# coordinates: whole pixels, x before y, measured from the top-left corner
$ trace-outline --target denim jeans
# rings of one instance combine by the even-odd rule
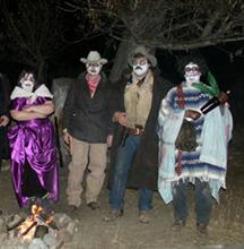
[[[128,176],[129,171],[132,166],[133,160],[138,150],[140,142],[141,136],[135,136],[129,135],[126,140],[124,146],[120,146],[117,152],[112,181],[110,194],[109,199],[111,208],[113,209],[122,210],[124,205],[124,198],[125,192]],[[152,202],[153,191],[145,187],[139,189],[139,198],[138,207],[140,211],[144,211],[148,210],[152,208],[151,204]]]
[[[195,200],[196,204],[195,207],[197,223],[206,224],[206,226],[209,222],[212,208],[213,200],[208,183],[209,182],[200,181],[199,179],[195,179]],[[174,186],[173,195],[173,202],[175,219],[177,220],[186,221],[188,215],[187,196],[187,191],[188,181],[183,182],[182,179],[179,183]]]

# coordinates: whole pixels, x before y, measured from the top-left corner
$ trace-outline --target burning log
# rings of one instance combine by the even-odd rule
[[[44,213],[42,213],[38,215],[37,218],[39,221],[39,223],[47,224],[50,227],[55,230],[59,230],[59,229],[53,220],[53,216],[48,215]]]
[[[10,231],[15,229],[22,224],[25,220],[25,218],[19,216],[18,215],[16,219],[16,217],[15,215],[13,221],[7,224],[7,231]]]
[[[24,236],[29,233],[29,231],[33,228],[38,224],[37,221],[33,221],[33,223],[29,226],[27,228],[24,232],[20,233],[20,236]]]

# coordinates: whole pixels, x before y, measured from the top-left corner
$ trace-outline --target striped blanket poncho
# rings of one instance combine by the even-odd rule
[[[208,181],[214,198],[218,199],[218,192],[221,187],[225,188],[225,184],[227,153],[227,144],[232,128],[232,120],[230,112],[227,107],[223,107],[222,113],[219,107],[205,115],[200,116],[200,118],[193,122],[196,133],[197,148],[192,151],[178,151],[175,147],[175,142],[183,122],[184,116],[186,110],[199,110],[209,99],[208,95],[200,92],[199,90],[190,86],[186,86],[183,82],[182,87],[183,100],[180,95],[177,87],[172,88],[168,93],[165,99],[162,101],[158,119],[159,123],[159,129],[158,134],[160,139],[159,146],[159,171],[158,186],[160,194],[166,203],[172,201],[172,186],[177,183],[180,179],[188,180],[194,184],[195,179],[197,178],[203,181]],[[181,167],[180,172],[175,169],[180,165]],[[182,106],[182,101],[184,102]]]

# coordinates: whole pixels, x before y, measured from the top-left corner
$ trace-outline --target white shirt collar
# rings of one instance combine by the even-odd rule
[[[53,96],[47,87],[43,84],[42,84],[33,92],[29,92],[18,86],[15,87],[11,94],[10,99],[12,100],[16,98],[25,97],[25,98],[34,97],[42,97],[53,98]]]

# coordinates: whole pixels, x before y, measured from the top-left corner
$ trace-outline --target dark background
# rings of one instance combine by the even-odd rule
[[[78,17],[71,13],[62,13],[62,29],[64,37],[66,40],[64,47],[49,60],[47,62],[45,66],[45,72],[44,79],[46,84],[50,87],[53,79],[60,77],[76,77],[85,69],[84,65],[80,62],[80,57],[86,57],[90,50],[98,50],[103,56],[109,60],[109,63],[105,65],[104,70],[108,77],[113,64],[113,60],[115,57],[120,42],[112,38],[105,34],[96,35],[92,38],[78,42],[74,42],[84,35],[78,28],[80,23],[86,26],[83,30],[83,32],[89,31],[89,24],[84,20],[79,19],[87,17]],[[216,78],[222,90],[231,89],[230,101],[235,120],[242,121],[243,117],[244,101],[244,41],[241,42],[234,42],[210,47],[202,48],[198,50],[205,58],[211,71]],[[176,57],[181,53],[176,51],[167,51],[156,49],[156,55],[158,62],[159,68],[163,77],[175,83],[179,83],[182,79],[176,69]],[[15,54],[11,54],[6,50],[3,49],[8,42],[8,39],[3,39],[1,46],[2,56],[0,56],[0,71],[8,77],[11,88],[16,85],[18,76],[21,70],[27,66],[22,63],[13,62]],[[16,15],[16,0],[7,1],[9,5],[9,9]],[[3,30],[4,24],[4,19],[0,17],[0,35],[7,38],[7,33]],[[238,49],[242,52],[235,54]]]

